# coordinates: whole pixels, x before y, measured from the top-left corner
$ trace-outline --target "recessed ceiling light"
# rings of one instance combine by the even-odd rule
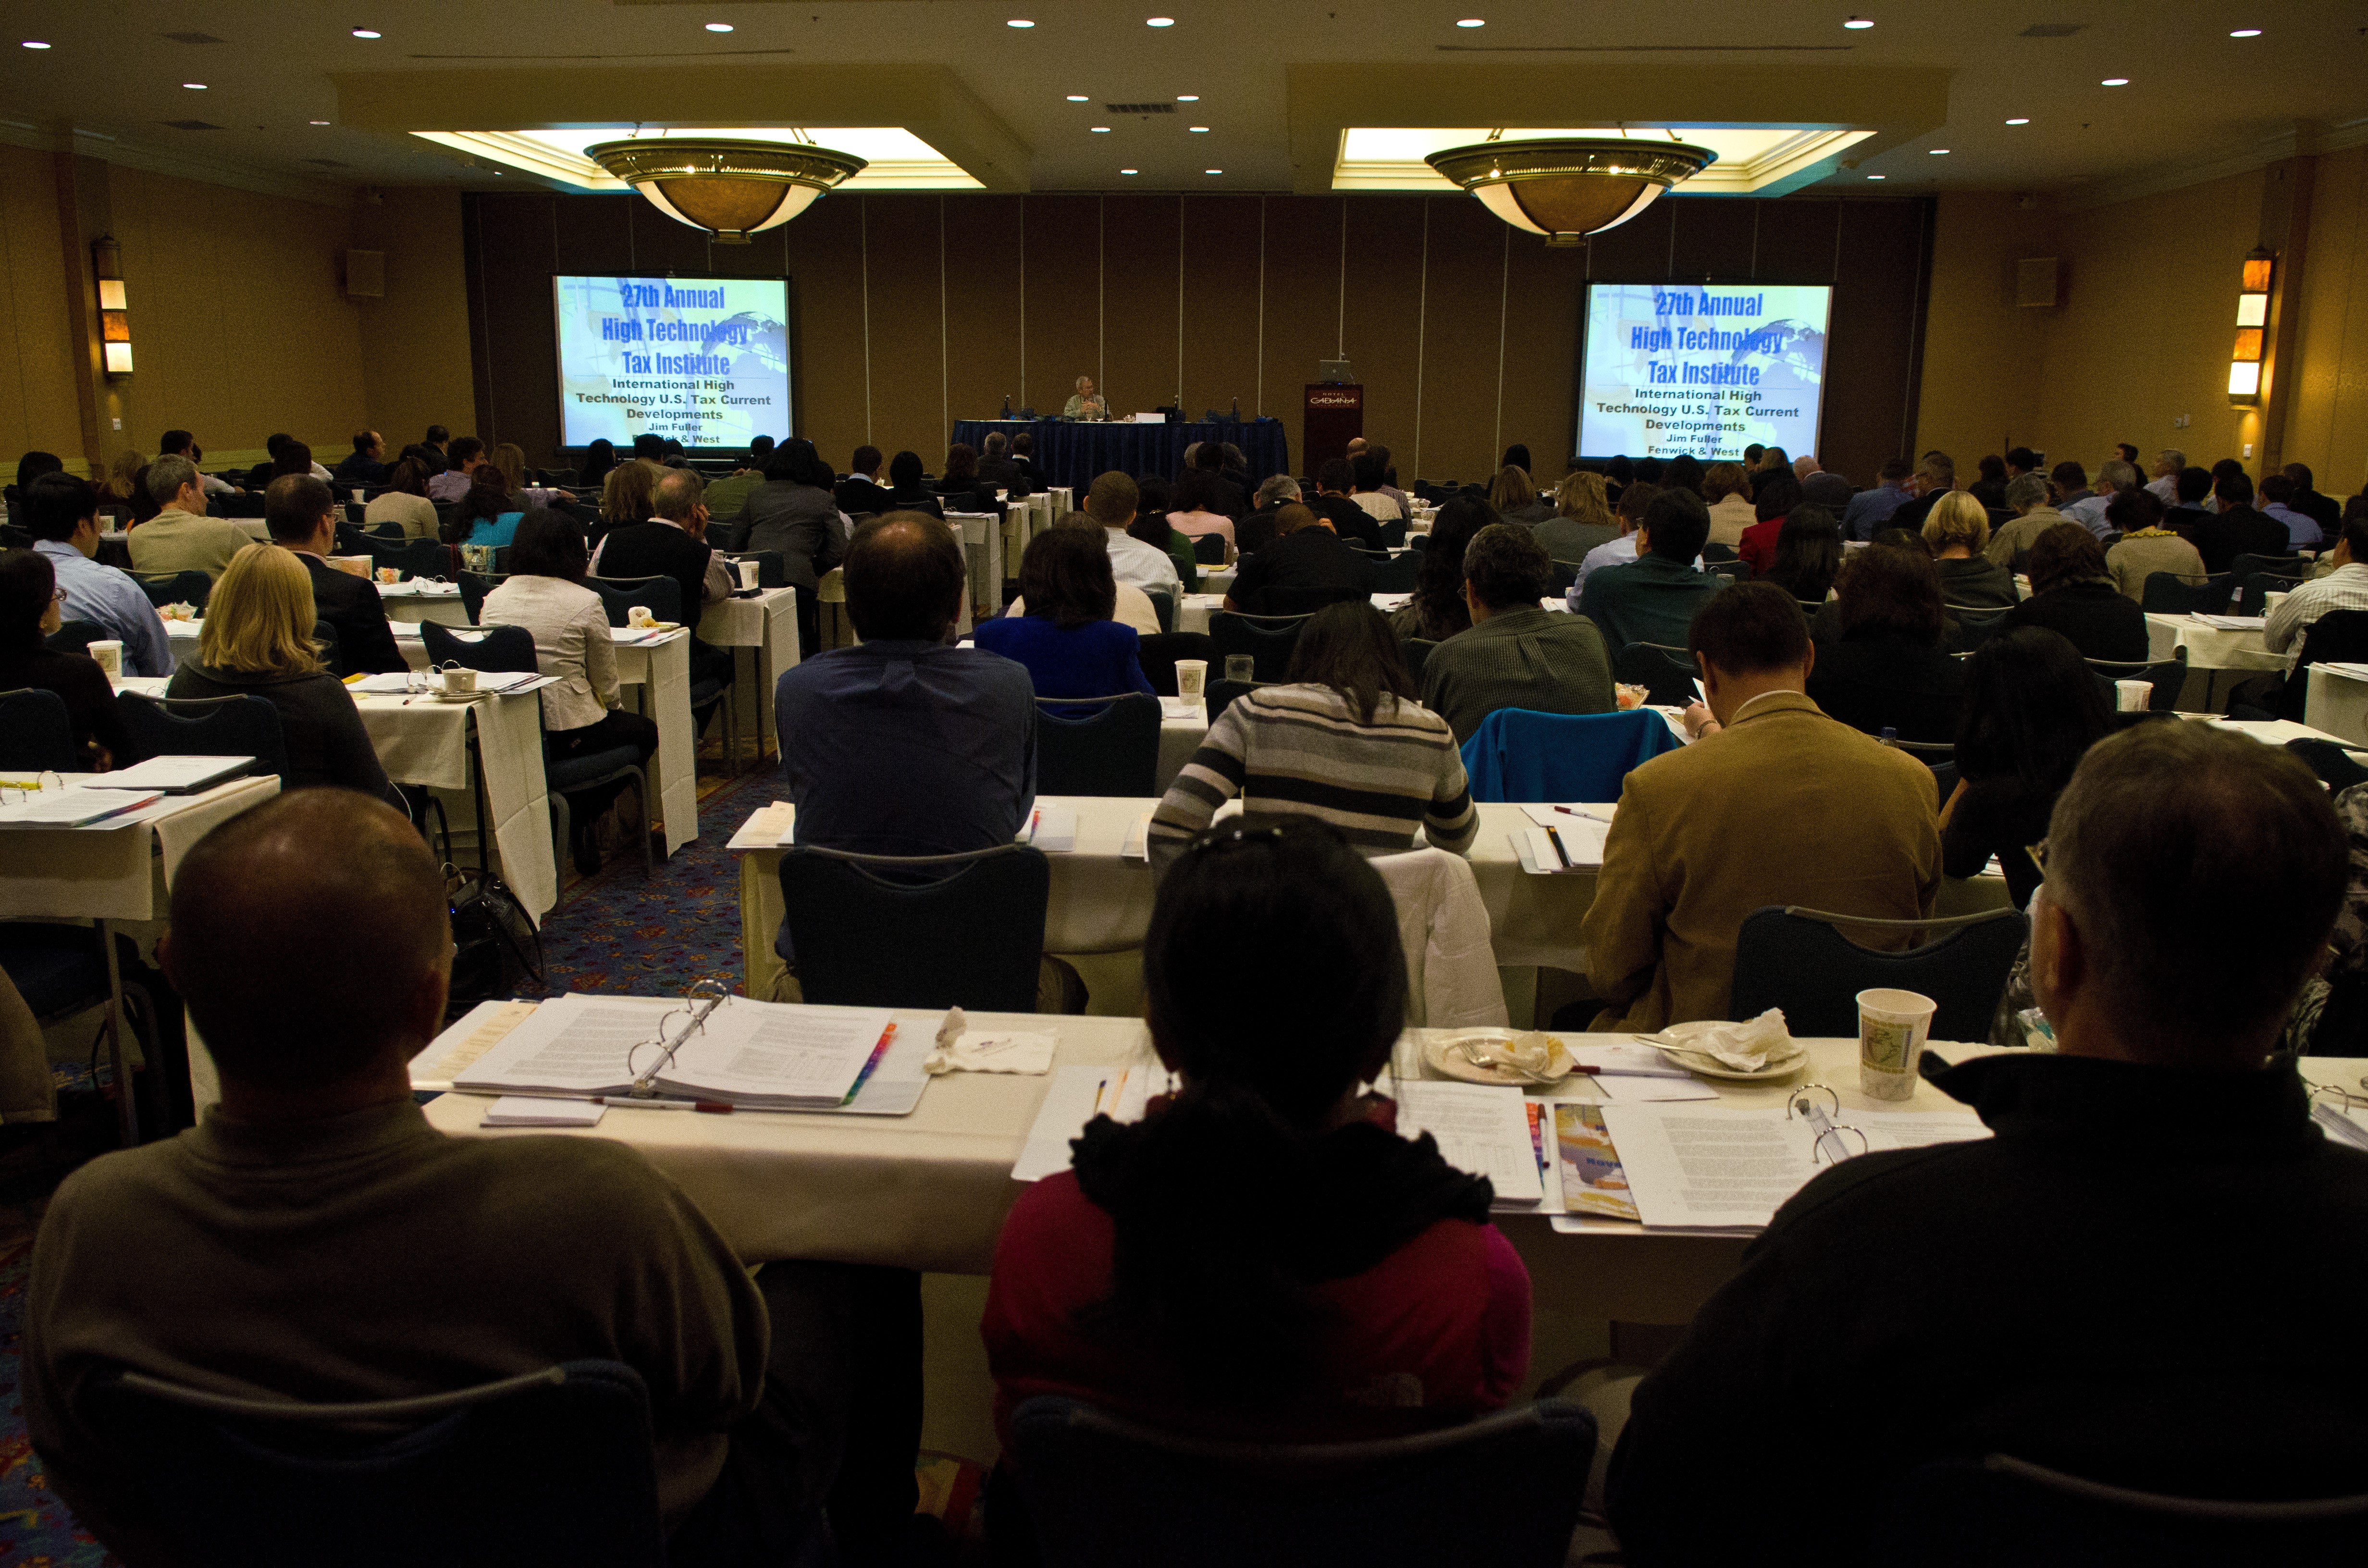
[[[1134,176],[1140,172],[1133,168],[1121,168],[1119,172],[1123,176]]]
[[[358,39],[369,40],[379,40],[382,35],[380,31],[365,28],[354,28],[351,35]]]
[[[2100,85],[2109,87],[2116,87],[2128,85],[2130,79],[2119,77],[2103,79]]]
[[[1865,176],[1867,180],[1875,181],[1884,180],[1887,176],[1880,174],[1873,174]]]
[[[182,84],[186,90],[207,90],[207,84],[190,82]]]
[[[1461,18],[1455,24],[1458,28],[1474,28],[1486,26],[1485,18]]]
[[[2007,119],[2004,123],[2010,126],[2027,125],[2031,122],[2028,117],[2019,117]]]
[[[704,30],[715,33],[729,33],[734,30],[734,24],[712,22],[704,25]]]
[[[1193,126],[1189,128],[1190,131],[1193,133],[1205,133],[1209,131],[1210,128],[1205,126]]]
[[[1109,133],[1112,128],[1106,126],[1096,126],[1091,128],[1093,133]]]
[[[1162,28],[1175,26],[1175,18],[1165,17],[1153,17],[1146,18],[1146,26],[1156,28]]]
[[[1180,102],[1200,102],[1199,95],[1178,95],[1176,101]]]
[[[1224,172],[1221,169],[1213,168],[1204,170],[1204,174],[1214,176],[1220,176]]]
[[[1087,95],[1066,95],[1066,101],[1074,103],[1090,101]]]
[[[1863,30],[1872,28],[1875,24],[1871,20],[1854,16],[1843,23],[1844,28],[1851,30]]]
[[[30,50],[44,51],[51,49],[51,45],[48,42],[36,40],[23,40],[21,47]]]
[[[325,126],[331,123],[329,120],[322,119],[313,119],[308,121],[308,123],[314,126]]]
[[[2228,36],[2237,39],[2248,39],[2261,36],[2261,29],[2256,28],[2240,28],[2232,30]]]
[[[1032,20],[1024,18],[1011,18],[1007,21],[1007,27],[1018,29],[1030,29],[1036,25]]]
[[[1930,155],[1947,155],[1952,150],[1948,148],[1927,149]]]

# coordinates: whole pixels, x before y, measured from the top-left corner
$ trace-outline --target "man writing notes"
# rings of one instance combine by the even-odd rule
[[[1608,1511],[1628,1562],[1642,1567],[1904,1562],[1877,1544],[1880,1524],[1927,1465],[1978,1466],[2000,1454],[2090,1483],[2176,1497],[2288,1502],[2368,1493],[2368,1389],[2345,1374],[2357,1304],[2368,1295],[2368,1251],[2338,1242],[2368,1225],[2368,1157],[2316,1127],[2294,1062],[2271,1055],[2305,981],[2323,956],[2346,888],[2347,838],[2317,778],[2283,751],[2197,723],[2146,723],[2104,739],[2087,754],[2052,811],[2045,880],[2031,905],[2030,980],[2060,1048],[1962,1059],[1932,1082],[1976,1111],[1994,1137],[1850,1158],[1817,1176],[1782,1207],[1673,1351],[1639,1384],[1609,1464]],[[2203,1531],[2209,1561],[2294,1563],[2356,1561],[2360,1516],[2328,1519],[2317,1542],[2266,1539],[2150,1507],[2112,1508],[2128,1537],[2066,1552],[2058,1521],[2042,1537],[2012,1535],[2021,1508],[1983,1509],[1970,1539],[1939,1519],[1884,1544],[1911,1552],[1946,1538],[1950,1562],[2159,1561],[2160,1530]],[[1861,1506],[1824,1508],[1814,1528],[1784,1523],[1802,1500],[1842,1475]],[[1753,1456],[1749,1464],[1704,1468],[1712,1452]],[[2200,1353],[2197,1325],[2223,1326]]]
[[[218,1063],[222,1098],[193,1131],[92,1161],[59,1187],[35,1244],[24,1331],[24,1402],[32,1442],[80,1519],[127,1562],[190,1560],[93,1417],[94,1387],[122,1369],[235,1398],[322,1402],[377,1401],[453,1392],[581,1358],[625,1361],[646,1384],[658,1496],[675,1564],[794,1560],[851,1529],[868,1543],[909,1529],[919,1367],[897,1361],[871,1283],[882,1270],[807,1263],[770,1264],[752,1278],[712,1223],[641,1154],[607,1137],[448,1137],[429,1126],[413,1099],[406,1064],[443,1027],[452,946],[438,867],[403,814],[352,791],[320,788],[281,795],[215,829],[180,864],[160,957]],[[351,942],[367,963],[322,962],[323,933]],[[876,1504],[841,1506],[857,1491]]]
[[[1591,1028],[1629,1033],[1727,1016],[1737,927],[1755,908],[1788,904],[1878,919],[1915,919],[1930,912],[1942,864],[1932,773],[1925,764],[1827,717],[1804,692],[1815,653],[1799,605],[1776,584],[1743,583],[1717,593],[1693,616],[1688,639],[1708,701],[1687,710],[1687,725],[1702,738],[1630,772],[1611,829],[1595,897],[1580,929],[1592,985],[1606,1005]]]
[[[1081,376],[1076,381],[1075,392],[1064,407],[1064,417],[1074,420],[1097,421],[1107,420],[1110,416],[1107,402],[1096,392],[1094,381],[1089,377]]]

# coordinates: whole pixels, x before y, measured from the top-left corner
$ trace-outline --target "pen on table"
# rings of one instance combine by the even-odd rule
[[[734,1108],[731,1103],[720,1101],[660,1098],[644,1098],[630,1096],[599,1096],[598,1103],[611,1107],[685,1110],[711,1114],[732,1114]]]
[[[1103,1079],[1098,1083],[1097,1090],[1089,1116],[1100,1114],[1102,1098],[1109,1086],[1109,1080]]]
[[[1555,805],[1552,808],[1556,812],[1610,824],[1612,819],[1607,816],[1562,805]]]
[[[1548,826],[1544,831],[1564,869],[1571,869],[1572,863],[1563,845],[1558,833],[1554,828]]]

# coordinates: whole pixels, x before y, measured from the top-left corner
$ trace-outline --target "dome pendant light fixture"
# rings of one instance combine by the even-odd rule
[[[626,182],[668,217],[709,233],[719,244],[746,244],[752,234],[791,221],[824,192],[839,185],[869,166],[863,158],[809,144],[660,137],[598,143],[584,153],[611,176]]]
[[[1548,246],[1569,246],[1633,218],[1669,187],[1706,168],[1718,155],[1712,150],[1678,142],[1574,138],[1490,141],[1431,153],[1425,160],[1437,172],[1475,197],[1509,225],[1545,236]]]

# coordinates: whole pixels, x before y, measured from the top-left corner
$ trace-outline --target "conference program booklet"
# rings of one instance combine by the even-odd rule
[[[661,1096],[723,1101],[741,1109],[833,1110],[849,1102],[894,1038],[890,1010],[760,1003],[734,996],[714,1009],[654,1080]],[[452,1079],[455,1090],[495,1094],[586,1097],[630,1095],[637,1073],[647,1071],[662,1053],[661,1026],[670,1037],[688,1022],[688,1005],[670,1013],[642,999],[589,995],[578,993],[546,1001]]]

